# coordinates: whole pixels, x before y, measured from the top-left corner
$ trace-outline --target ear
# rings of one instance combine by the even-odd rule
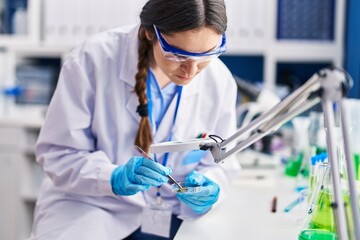
[[[150,41],[148,42],[153,42],[154,40],[154,33],[147,30],[145,30],[145,32],[146,38]]]

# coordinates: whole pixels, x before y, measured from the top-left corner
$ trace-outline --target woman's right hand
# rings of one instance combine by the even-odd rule
[[[159,186],[164,183],[168,181],[167,175],[171,174],[171,169],[144,157],[133,156],[125,165],[118,166],[112,173],[111,180],[110,179],[113,192],[117,195],[121,195],[126,196],[135,194],[140,191],[148,190],[152,186]]]

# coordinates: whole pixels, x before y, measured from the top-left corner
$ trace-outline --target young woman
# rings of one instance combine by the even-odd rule
[[[160,239],[173,238],[182,220],[196,219],[210,210],[216,202],[224,196],[239,167],[235,159],[228,159],[222,164],[215,164],[210,152],[197,151],[151,155],[156,162],[140,156],[134,148],[135,144],[148,152],[151,143],[192,139],[203,133],[215,134],[225,138],[236,132],[235,106],[237,89],[231,73],[217,57],[225,51],[226,43],[225,33],[227,22],[224,0],[149,0],[140,13],[141,25],[114,29],[97,35],[72,52],[62,68],[57,87],[48,109],[46,119],[41,131],[36,148],[37,161],[41,164],[48,177],[44,181],[37,203],[31,239]],[[174,193],[167,178],[169,174],[178,181],[188,181],[202,186],[199,192],[192,193]]]

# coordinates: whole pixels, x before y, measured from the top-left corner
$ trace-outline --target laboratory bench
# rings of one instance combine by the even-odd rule
[[[205,215],[199,219],[194,221],[184,221],[175,236],[175,240],[200,239],[205,239],[209,240],[216,239],[271,239],[282,240],[297,239],[299,234],[304,213],[299,207],[295,207],[292,211],[285,213],[283,209],[300,196],[295,190],[296,178],[285,177],[280,167],[271,168],[267,167],[265,168],[246,168],[242,170],[238,177],[233,183],[229,192],[225,200]],[[276,212],[273,212],[273,201],[276,196]]]

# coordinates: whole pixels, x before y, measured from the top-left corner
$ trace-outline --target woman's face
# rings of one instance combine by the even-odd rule
[[[150,64],[155,72],[161,71],[161,75],[165,75],[169,80],[178,85],[186,85],[200,72],[210,63],[210,61],[204,62],[198,62],[190,59],[184,62],[177,62],[166,59],[163,55],[159,41],[155,41],[153,48],[153,57]],[[199,53],[207,52],[213,50],[217,47],[221,36],[212,29],[207,27],[202,27],[198,29],[175,33],[169,35],[163,34],[162,35],[165,41],[173,47],[190,52]]]

